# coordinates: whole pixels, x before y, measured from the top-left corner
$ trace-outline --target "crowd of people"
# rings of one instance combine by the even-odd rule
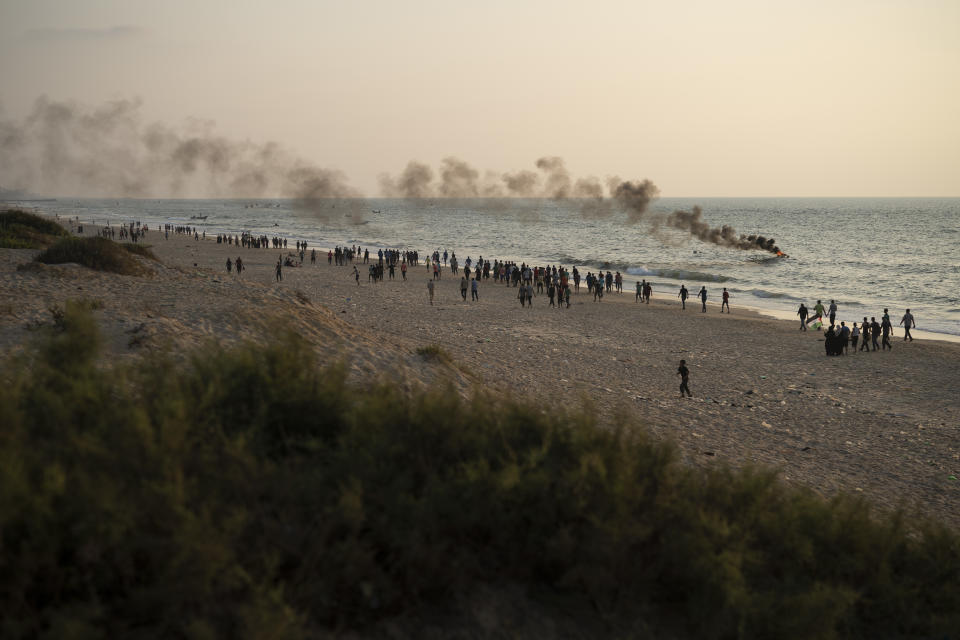
[[[328,265],[353,265],[355,281],[360,285],[360,274],[355,262],[367,265],[367,283],[377,283],[386,279],[395,279],[398,270],[406,281],[409,269],[424,264],[428,274],[428,300],[433,305],[436,289],[435,282],[442,279],[444,269],[449,268],[452,274],[460,276],[459,289],[462,300],[466,302],[468,290],[472,301],[479,301],[480,281],[488,281],[517,289],[516,298],[524,308],[533,308],[534,298],[545,294],[548,307],[569,308],[571,293],[579,293],[582,281],[593,301],[599,303],[607,293],[623,294],[623,275],[618,271],[600,270],[595,274],[589,271],[583,277],[576,266],[569,269],[561,265],[536,266],[504,260],[467,257],[461,264],[455,252],[439,249],[427,254],[422,262],[418,251],[380,248],[372,257],[369,248],[338,246],[327,251]],[[824,333],[826,355],[844,355],[852,351],[892,350],[893,325],[887,308],[879,321],[874,317],[847,325],[846,321],[837,322],[838,306],[833,299],[827,307],[819,299],[811,313],[803,303],[798,310],[801,330],[806,331],[810,325]],[[241,236],[218,235],[217,242],[252,247],[270,246],[286,248],[287,239],[245,235]],[[649,304],[653,294],[653,283],[643,279],[635,283],[635,302]],[[904,327],[904,341],[912,341],[911,329],[915,327],[915,319],[908,308],[898,324]],[[730,313],[731,294],[725,286],[720,295],[720,312]],[[708,291],[704,284],[696,294],[701,303],[701,313],[708,312]],[[677,296],[684,311],[690,294],[685,285],[681,285]],[[296,241],[301,265],[305,259],[307,242]],[[282,280],[281,260],[276,265],[276,280]],[[310,253],[310,263],[316,263],[316,249]],[[239,256],[234,264],[239,274],[242,262]],[[299,266],[288,259],[284,266]],[[227,269],[231,271],[231,262],[228,258]]]
[[[352,266],[356,284],[361,284],[357,262],[367,265],[367,283],[379,283],[386,277],[394,279],[398,270],[406,281],[408,270],[424,263],[428,274],[427,286],[429,303],[433,306],[437,281],[441,280],[444,268],[460,276],[459,291],[464,302],[471,293],[471,301],[479,301],[480,281],[487,281],[516,289],[520,306],[532,309],[535,297],[547,296],[546,306],[561,309],[569,309],[571,293],[579,293],[582,281],[595,303],[601,302],[605,294],[623,294],[623,275],[618,271],[600,270],[595,274],[589,271],[582,277],[576,265],[569,269],[561,265],[536,266],[504,260],[467,257],[461,264],[455,252],[434,250],[421,262],[420,253],[414,250],[378,249],[372,260],[370,250],[355,246],[338,246],[327,251],[328,265]],[[838,306],[834,299],[826,307],[819,299],[812,312],[802,302],[796,314],[800,319],[800,331],[823,330],[826,355],[836,356],[863,351],[892,350],[893,325],[888,308],[884,309],[880,320],[865,317],[849,326],[845,320],[837,324]],[[217,234],[216,242],[246,248],[288,248],[288,239],[245,232],[241,234]],[[136,241],[147,235],[148,227],[137,222],[117,227],[107,226],[99,232],[107,237]],[[300,266],[305,262],[308,245],[306,241],[295,241],[297,253],[279,258],[275,268],[276,281],[281,281],[283,266]],[[649,304],[653,294],[653,283],[643,279],[635,283],[635,302]],[[193,235],[196,240],[206,237],[191,226],[166,224],[163,228],[164,234]],[[916,320],[907,308],[899,323],[904,329],[903,341],[912,341],[911,329],[915,328]],[[689,370],[682,359],[676,374],[681,376],[680,395],[690,397]],[[226,270],[240,275],[246,269],[239,255],[236,260],[226,259]],[[701,303],[701,313],[708,312],[708,291],[704,284],[696,294]],[[722,288],[720,311],[730,313],[730,291]],[[690,292],[682,283],[677,296],[683,311]],[[311,265],[317,262],[317,249],[312,249],[309,254]],[[77,232],[84,233],[81,225]]]
[[[807,331],[809,325],[818,330],[823,328],[826,356],[839,356],[849,354],[851,347],[854,353],[861,351],[892,350],[891,339],[894,329],[888,308],[884,308],[880,322],[873,316],[868,319],[865,315],[859,324],[855,321],[848,327],[845,320],[836,325],[838,309],[835,300],[831,300],[829,307],[825,307],[819,299],[812,313],[802,302],[796,312],[800,319],[800,331]],[[912,341],[911,329],[915,328],[916,320],[908,307],[898,324],[904,328],[903,341]],[[824,315],[829,319],[829,325],[825,330]]]

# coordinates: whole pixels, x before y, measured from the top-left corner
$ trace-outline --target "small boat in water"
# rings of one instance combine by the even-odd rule
[[[190,217],[191,220],[206,220],[208,217],[208,215],[201,215],[203,216],[197,215],[195,215]]]

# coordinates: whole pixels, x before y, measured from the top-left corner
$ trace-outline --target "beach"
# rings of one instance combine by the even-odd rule
[[[711,287],[707,313],[702,313],[693,288],[684,312],[674,291],[655,289],[650,305],[637,303],[628,280],[623,294],[612,293],[595,303],[582,284],[568,308],[550,308],[545,294],[535,298],[531,309],[519,306],[515,287],[483,281],[477,302],[461,300],[458,278],[445,267],[431,307],[427,293],[428,270],[423,264],[411,267],[406,278],[370,283],[362,263],[358,286],[351,266],[328,265],[326,251],[319,252],[317,263],[283,269],[281,282],[275,281],[276,258],[293,253],[293,237],[287,249],[249,249],[171,233],[168,240],[152,229],[144,241],[160,259],[147,276],[119,276],[73,265],[45,266],[30,263],[36,251],[0,249],[0,349],[6,358],[22,350],[38,326],[51,324],[51,308],[79,298],[96,301],[95,315],[106,337],[106,360],[120,363],[146,352],[165,351],[184,358],[212,340],[228,344],[269,340],[287,327],[303,336],[327,363],[345,362],[352,384],[387,381],[409,388],[447,385],[464,394],[477,387],[516,396],[547,412],[587,401],[608,426],[624,411],[637,417],[658,437],[676,442],[681,459],[691,465],[760,465],[778,468],[784,481],[807,486],[827,497],[841,491],[861,493],[884,508],[902,508],[960,525],[960,443],[955,416],[959,409],[960,345],[932,339],[903,343],[901,328],[894,331],[893,350],[826,358],[821,333],[798,331],[799,322],[771,318],[738,308],[734,298],[732,314],[719,314],[720,287]],[[679,398],[677,366],[686,359],[694,398]],[[437,344],[450,359],[425,359],[416,349]],[[225,262],[240,255],[245,266],[242,276],[226,272]]]

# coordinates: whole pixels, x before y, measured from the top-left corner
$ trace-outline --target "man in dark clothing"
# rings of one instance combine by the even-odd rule
[[[883,349],[888,349],[892,350],[892,345],[890,341],[890,336],[892,329],[892,325],[889,319],[889,316],[885,316],[882,323],[881,327],[882,333],[882,345]]]
[[[876,321],[875,317],[871,317],[871,334],[873,349],[874,351],[880,349],[879,340],[881,329],[880,323]]]
[[[807,329],[806,324],[806,319],[808,315],[808,310],[805,305],[801,303],[799,308],[797,314],[800,318],[801,325],[799,330],[806,331]]]
[[[871,325],[868,321],[864,316],[862,324],[862,344],[860,347],[860,352],[865,350],[869,352],[870,350]]]
[[[833,325],[831,325],[825,333],[825,338],[824,343],[826,355],[829,356],[837,355],[837,349],[836,345],[837,341],[837,337]]]
[[[685,364],[685,360],[681,360],[678,368],[677,375],[681,375],[680,394],[683,398],[685,391],[688,397],[692,397],[692,393],[690,392],[688,384],[689,380],[689,371]]]

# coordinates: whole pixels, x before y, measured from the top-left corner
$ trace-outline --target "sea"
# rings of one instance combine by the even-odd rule
[[[60,199],[17,203],[47,214],[99,224],[146,223],[152,230],[161,224],[188,225],[207,235],[253,233],[308,242],[311,248],[360,245],[374,253],[380,248],[415,249],[423,256],[434,250],[455,252],[462,265],[466,257],[509,260],[536,265],[577,266],[580,272],[610,270],[624,274],[625,290],[632,293],[637,280],[653,281],[654,299],[675,298],[682,283],[694,294],[705,285],[710,301],[719,303],[722,288],[728,288],[733,306],[749,307],[782,318],[794,317],[800,303],[837,302],[840,320],[859,321],[865,316],[880,316],[887,307],[896,326],[906,308],[910,308],[921,331],[960,337],[960,198],[661,198],[638,223],[609,203],[570,199],[346,199],[303,202],[281,199]],[[786,256],[781,258],[761,250],[738,250],[702,242],[680,231],[649,223],[659,215],[696,206],[702,207],[704,219],[712,226],[730,225],[740,233],[772,237]]]

